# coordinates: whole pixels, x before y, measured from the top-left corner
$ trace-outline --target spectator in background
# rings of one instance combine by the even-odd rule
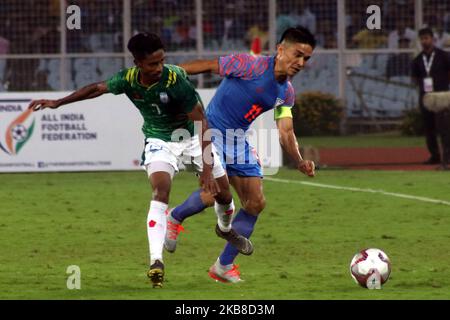
[[[203,18],[203,25],[202,27],[204,44],[206,48],[210,47],[212,45],[214,38],[214,25],[212,21],[211,17],[207,16]]]
[[[30,89],[34,91],[52,91],[52,87],[48,84],[48,73],[45,71],[37,71],[35,76],[32,80],[31,84]]]
[[[416,32],[408,27],[405,19],[399,19],[397,20],[396,21],[396,29],[390,32],[388,36],[388,48],[392,49],[396,49],[399,48],[399,43],[400,45],[399,39],[401,38],[405,38],[409,40],[409,46],[413,46],[416,40]]]
[[[318,26],[316,36],[318,47],[322,48],[331,49],[336,49],[337,47],[337,32],[336,34],[335,29],[333,26],[332,21],[328,20],[319,20],[318,24],[316,25]]]
[[[292,8],[288,5],[288,3],[283,1],[279,5],[279,10],[280,12],[276,20],[276,27],[277,33],[276,35],[277,39],[280,39],[283,32],[289,28],[291,27],[295,27],[296,25],[296,20],[294,16]]]
[[[450,33],[450,5],[447,0],[447,3],[438,3],[435,9],[435,12],[439,12],[438,16],[434,15],[432,16],[439,18],[438,20],[442,21],[443,25],[443,31],[447,33]]]
[[[444,51],[435,46],[433,31],[429,28],[424,28],[419,31],[419,35],[422,51],[413,61],[412,68],[412,75],[414,82],[419,86],[419,104],[423,119],[426,138],[427,147],[430,153],[430,158],[423,164],[436,164],[440,163],[440,154],[437,140],[436,123],[435,114],[424,108],[423,101],[424,93],[431,92],[448,91],[450,82],[449,80],[450,74],[450,62],[449,55]]]
[[[176,50],[177,48],[173,40],[174,35],[177,23],[180,18],[177,13],[178,11],[174,2],[166,2],[164,9],[160,9],[160,13],[163,23],[163,35],[164,40],[165,39],[170,41],[166,43],[168,51],[172,50]]]
[[[291,3],[285,2],[280,3],[280,13],[277,18],[276,24],[277,32],[277,39],[280,39],[282,32],[291,27],[295,27],[299,25],[306,27],[314,34],[316,31],[316,17],[314,13],[309,9],[308,5],[305,0],[300,0],[297,5],[293,7]],[[298,7],[298,11],[296,10]]]
[[[0,59],[0,91],[3,91],[4,87],[3,83],[4,81],[6,66],[6,59]],[[0,35],[0,54],[7,54],[9,49],[9,41]]]
[[[30,89],[30,74],[33,78],[35,75],[35,71],[39,63],[39,59],[9,59],[6,64],[5,85],[8,91],[24,91]]]
[[[354,12],[346,15],[346,42],[347,48],[355,48],[356,46],[355,41],[354,43],[353,38],[358,32],[364,28],[364,26],[362,22],[362,19],[360,19],[360,14]]]
[[[310,1],[309,8],[314,15],[317,22],[317,24],[323,21],[329,22],[333,27],[336,32],[337,28],[337,10],[335,10],[336,6],[337,0],[313,0],[315,1]]]
[[[176,24],[176,26],[172,38],[173,43],[177,45],[178,48],[191,48],[195,47],[196,39],[196,34],[195,21],[192,21],[192,15],[187,15],[182,17]]]
[[[409,76],[411,72],[411,54],[406,52],[401,52],[403,53],[394,54],[390,56],[387,62],[386,69],[386,76],[388,79],[392,77],[399,76]],[[398,41],[398,48],[402,49],[406,49],[410,48],[410,39],[406,38],[400,38]]]
[[[435,46],[438,48],[443,49],[450,48],[450,34],[444,30],[444,20],[442,19],[438,19],[432,28],[434,34],[435,42]],[[432,25],[434,24],[429,24]]]
[[[246,37],[248,47],[250,47],[253,42],[255,38],[259,38],[261,46],[263,50],[267,50],[268,48],[269,39],[267,22],[267,17],[262,16],[253,24],[250,27],[247,32]]]
[[[298,5],[299,9],[299,14],[297,18],[296,25],[300,25],[305,27],[309,29],[313,34],[316,33],[316,18],[315,14],[311,11],[306,1],[302,0],[300,0]]]
[[[221,43],[222,48],[226,49],[230,49],[229,46],[233,47],[237,45],[237,42],[242,41],[245,30],[243,24],[244,19],[240,16],[243,14],[243,11],[238,10],[238,7],[243,5],[239,3],[229,3],[225,4],[225,9],[223,15],[218,16],[219,22],[217,25],[217,33],[222,36]]]
[[[364,27],[363,29],[353,36],[352,40],[354,44],[354,47],[363,49],[367,49],[386,48],[387,38],[383,30],[381,29],[370,30]]]

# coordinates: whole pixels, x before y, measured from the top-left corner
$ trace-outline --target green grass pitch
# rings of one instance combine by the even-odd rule
[[[450,206],[388,196],[267,181],[263,184],[268,204],[258,222],[252,239],[255,245],[255,253],[249,257],[240,256],[237,260],[245,281],[236,285],[218,284],[207,276],[207,270],[223,248],[224,242],[214,234],[215,213],[210,209],[185,221],[187,232],[181,234],[176,254],[165,253],[166,281],[164,289],[152,289],[146,277],[148,265],[148,247],[145,223],[151,192],[144,172],[107,172],[97,173],[1,174],[0,192],[0,299],[300,299],[450,299]],[[276,177],[282,179],[317,182],[348,187],[376,189],[450,201],[450,175],[445,172],[421,172],[321,170],[313,180],[292,171],[282,170]],[[382,290],[371,291],[357,286],[349,276],[349,262],[355,252],[368,247],[378,247],[390,256],[393,267],[391,278]],[[176,177],[169,202],[176,205],[197,187],[197,181],[192,174],[184,173]],[[81,267],[81,290],[68,290],[66,269],[70,264]]]

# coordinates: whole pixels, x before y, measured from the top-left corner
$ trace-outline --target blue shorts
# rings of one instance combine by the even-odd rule
[[[228,176],[253,177],[263,177],[263,174],[260,160],[255,148],[250,145],[247,140],[243,137],[240,139],[231,140],[224,137],[223,139],[214,138],[214,144],[221,159],[222,164],[227,173]],[[223,143],[219,143],[221,139]],[[230,142],[227,145],[226,141]]]

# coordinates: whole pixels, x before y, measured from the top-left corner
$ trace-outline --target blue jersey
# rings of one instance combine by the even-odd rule
[[[264,56],[256,57],[249,54],[236,54],[234,55],[224,56],[219,58],[219,67],[220,75],[224,78],[218,88],[206,111],[206,114],[211,127],[218,129],[224,132],[227,129],[242,129],[246,131],[254,120],[262,113],[277,107],[293,107],[295,100],[295,95],[291,82],[287,80],[281,83],[275,79],[274,68],[274,57],[270,56]]]
[[[292,107],[295,101],[295,95],[292,85],[289,80],[280,83],[276,80],[274,72],[274,57],[267,56],[255,57],[246,53],[219,57],[219,67],[220,75],[224,77],[206,111],[209,127],[213,129],[217,129],[222,133],[222,138],[213,140],[222,162],[229,176],[256,177],[262,177],[262,168],[256,150],[248,142],[243,132],[247,130],[255,119],[262,113],[275,108]],[[233,135],[227,135],[227,128],[236,133],[237,141]]]

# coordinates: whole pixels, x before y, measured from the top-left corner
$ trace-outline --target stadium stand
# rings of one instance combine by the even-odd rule
[[[207,1],[167,0],[162,1],[132,0],[89,1],[85,0],[70,1],[81,8],[82,30],[61,30],[67,16],[61,16],[61,0],[36,0],[24,1],[2,0],[0,14],[0,91],[59,90],[72,90],[90,82],[107,78],[117,70],[132,63],[123,41],[138,31],[156,32],[161,35],[167,47],[167,62],[174,63],[202,57],[214,57],[233,52],[249,52],[251,43],[256,36],[260,39],[264,54],[271,54],[283,29],[300,24],[307,26],[316,34],[318,45],[315,55],[301,75],[292,81],[297,93],[308,91],[320,91],[334,94],[345,100],[347,108],[347,117],[396,119],[401,117],[404,110],[416,107],[417,94],[409,79],[408,61],[418,50],[416,30],[426,24],[434,29],[438,46],[450,49],[450,3],[445,0],[388,0],[345,0],[342,15],[338,9],[342,2],[335,0],[231,0],[227,1],[211,0]],[[368,4],[378,4],[382,11],[382,30],[378,32],[367,32],[364,18]],[[199,87],[216,87],[220,80],[216,75],[202,75],[192,78]],[[345,41],[339,44],[338,29],[340,21],[345,25]],[[399,44],[406,39],[410,42],[406,45]],[[415,8],[422,8],[421,16]],[[63,49],[60,43],[67,43]]]

